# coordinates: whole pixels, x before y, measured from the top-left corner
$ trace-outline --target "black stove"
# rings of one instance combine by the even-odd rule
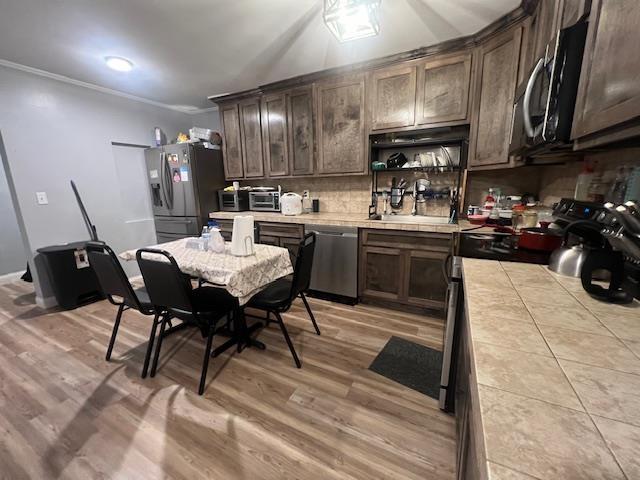
[[[521,249],[518,248],[518,239],[517,235],[506,233],[478,233],[472,231],[468,232],[460,232],[459,239],[458,255],[462,257],[526,263],[548,265],[550,253]]]
[[[460,232],[458,255],[464,257],[547,265],[549,262],[550,252],[535,251],[518,248],[518,235],[510,233],[478,233],[470,230]],[[554,208],[553,214],[555,219],[554,223],[558,230],[563,230],[571,223],[580,220],[596,223],[601,223],[606,215],[606,209],[602,204],[580,201],[564,197]],[[576,231],[580,234],[580,227]]]

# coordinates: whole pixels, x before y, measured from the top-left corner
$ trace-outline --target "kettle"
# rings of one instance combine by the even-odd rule
[[[583,265],[591,250],[603,248],[606,243],[600,231],[600,226],[588,220],[579,220],[571,223],[565,228],[562,245],[551,253],[549,261],[549,269],[562,275],[573,277],[580,278]],[[570,233],[577,235],[580,239],[579,243],[572,245],[568,243]]]

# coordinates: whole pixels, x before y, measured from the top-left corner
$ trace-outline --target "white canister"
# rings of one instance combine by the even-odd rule
[[[254,216],[236,216],[234,219],[231,244],[231,254],[237,256],[246,256],[254,254]]]

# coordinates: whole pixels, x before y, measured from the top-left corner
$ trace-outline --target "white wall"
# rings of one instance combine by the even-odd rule
[[[127,223],[127,205],[122,200],[119,178],[123,173],[114,156],[112,141],[148,145],[152,143],[152,131],[155,126],[160,126],[171,140],[180,131],[186,132],[194,123],[194,116],[185,114],[0,66],[0,131],[3,135],[8,165],[15,189],[15,193],[31,253],[43,246],[87,239],[88,235],[69,185],[69,179],[75,180],[93,222],[97,227],[101,239],[112,245],[115,251],[137,247],[137,238],[130,238],[131,230]],[[50,299],[52,292],[46,278],[39,269],[36,280],[36,294],[40,301]],[[49,205],[36,205],[36,191],[46,191],[49,201]]]
[[[192,121],[194,126],[206,128],[219,132],[221,132],[221,124],[218,109],[214,110],[209,110],[192,116]]]
[[[20,271],[26,269],[26,256],[15,213],[4,169],[0,164],[0,272],[0,276],[3,275]]]

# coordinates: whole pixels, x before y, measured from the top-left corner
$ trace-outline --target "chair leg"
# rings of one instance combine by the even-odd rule
[[[209,333],[207,340],[204,357],[201,376],[198,392],[199,395],[202,395],[205,387],[208,368],[212,347],[213,338],[214,336],[215,328],[212,326]]]
[[[280,313],[275,312],[276,319],[279,324],[281,329],[292,355],[297,368],[301,368],[301,363],[298,357],[294,347],[284,323]]]
[[[146,379],[147,375],[148,369],[155,339],[156,332],[159,318],[159,314],[155,314],[154,317],[152,327],[151,329],[145,356],[143,368],[141,377]]]
[[[115,321],[112,332],[109,344],[106,355],[106,360],[108,361],[110,360],[115,341],[119,327],[119,326],[124,309],[125,306],[124,303],[119,306]]]
[[[162,321],[158,340],[153,362],[150,374],[151,377],[154,377],[156,373],[161,347],[163,340],[165,329],[168,321],[169,313],[162,316]]]
[[[309,305],[305,295],[301,291],[300,296],[302,299],[308,313],[310,317],[314,327],[317,334],[318,335],[322,334],[321,333],[317,324],[315,318]]]

